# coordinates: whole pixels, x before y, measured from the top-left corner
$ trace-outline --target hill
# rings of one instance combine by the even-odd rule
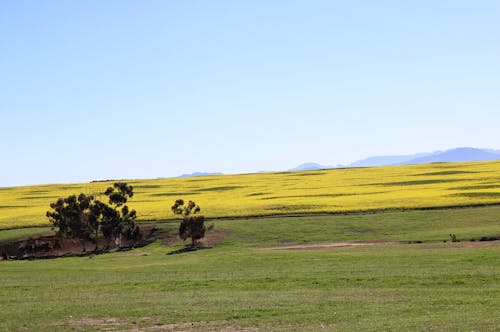
[[[419,164],[437,162],[470,162],[477,161],[500,160],[500,151],[498,150],[481,149],[464,147],[465,148],[457,148],[444,151],[440,151],[429,153],[420,153],[408,155],[382,156],[375,156],[356,161],[350,164],[351,167],[364,167],[381,166],[400,165]]]
[[[291,171],[297,171],[316,170],[327,169],[334,168],[331,166],[327,166],[312,162],[306,162],[308,163],[304,163],[290,170]]]
[[[431,153],[419,153],[417,154],[396,156],[377,156],[369,157],[352,163],[348,166],[355,167],[367,167],[382,166],[386,166],[398,164],[402,164],[414,159],[431,155]]]
[[[345,213],[394,209],[421,209],[441,207],[500,204],[500,161],[432,164],[362,168],[354,168],[233,175],[217,175],[181,178],[172,178],[148,180],[129,180],[128,183],[134,186],[134,196],[130,203],[130,208],[137,209],[139,221],[173,218],[170,207],[176,199],[193,200],[202,205],[205,213],[208,218],[331,213]],[[50,204],[59,198],[81,193],[100,194],[113,182],[95,182],[81,184],[45,185],[5,188],[0,189],[0,229],[34,225],[44,225],[48,222],[45,216]]]
[[[218,172],[195,172],[187,174],[183,174],[177,177],[181,178],[196,177],[203,176],[220,175],[222,175],[222,173]]]
[[[403,163],[398,164],[420,164],[438,162],[466,162],[481,161],[496,160],[500,160],[500,154],[480,149],[470,148],[457,148],[438,153],[437,153],[412,159]]]

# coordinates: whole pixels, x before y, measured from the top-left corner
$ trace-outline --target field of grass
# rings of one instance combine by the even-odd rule
[[[216,228],[229,230],[232,235],[224,241],[231,241],[234,245],[239,243],[245,246],[271,246],[287,244],[316,243],[346,241],[361,241],[378,240],[433,243],[450,240],[449,233],[456,234],[458,239],[464,240],[486,236],[500,236],[500,205],[490,207],[434,210],[395,212],[388,212],[372,214],[347,215],[259,218],[215,221]]]
[[[20,228],[16,228],[10,229],[0,230],[0,241],[5,240],[12,240],[20,238],[24,238],[28,236],[36,236],[52,234],[54,233],[50,227],[24,227]]]
[[[219,241],[209,249],[170,255],[184,245],[179,242],[167,246],[159,242],[135,250],[91,256],[31,261],[0,261],[0,331],[221,331],[313,331],[324,330],[347,331],[390,331],[413,330],[440,331],[496,331],[500,323],[500,242],[469,242],[470,238],[500,235],[500,199],[500,162],[482,162],[332,170],[127,181],[135,187],[135,195],[129,206],[138,210],[140,220],[174,230],[179,222],[171,219],[170,206],[176,198],[192,199],[201,205],[206,216],[215,223],[216,232],[212,238]],[[44,215],[51,201],[70,194],[103,192],[112,181],[81,184],[0,188],[0,240],[12,239],[51,232]],[[387,244],[334,249],[272,250],[276,246],[376,240]],[[461,243],[451,243],[449,233],[456,234]]]
[[[211,218],[347,212],[392,209],[409,209],[435,207],[500,204],[500,162],[448,163],[385,167],[339,169],[315,171],[230,175],[188,178],[177,178],[127,181],[135,187],[135,195],[129,206],[137,210],[139,220],[154,220],[171,218],[170,207],[175,199],[181,198],[194,200],[201,205],[206,216]],[[50,204],[58,198],[82,192],[95,194],[103,192],[113,182],[95,182],[82,184],[46,185],[6,188],[0,188],[0,229],[47,224],[45,214]]]
[[[166,255],[180,247],[180,243],[166,247],[159,243],[131,251],[92,256],[33,261],[0,261],[0,331],[48,331],[61,330],[84,331],[163,331],[217,330],[276,331],[313,331],[324,330],[347,331],[399,331],[403,330],[450,331],[496,331],[500,323],[500,247],[494,241],[486,246],[469,247],[471,242],[450,243],[448,233],[456,233],[459,239],[500,234],[500,207],[484,207],[352,215],[259,218],[215,221],[217,230],[226,234],[217,245],[210,249],[174,255]],[[312,250],[270,250],[265,247],[295,243],[314,243],[382,239],[396,241],[421,240],[423,244],[396,244],[365,247]],[[172,227],[176,224],[169,220],[164,227]]]

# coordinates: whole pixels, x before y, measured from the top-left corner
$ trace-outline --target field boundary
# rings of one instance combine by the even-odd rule
[[[398,212],[424,211],[435,210],[443,210],[466,209],[482,208],[500,206],[500,202],[496,202],[492,203],[484,203],[461,205],[429,206],[431,207],[401,208],[389,208],[381,209],[359,210],[342,211],[332,212],[321,212],[277,214],[238,216],[216,217],[207,217],[207,221],[228,220],[262,219],[277,218],[299,218],[310,217],[333,216],[356,215],[368,215],[389,213]],[[26,225],[15,227],[0,228],[1,231],[29,228],[42,228],[51,227],[51,224],[36,224],[34,225]],[[136,220],[139,224],[155,222],[178,222],[180,219],[172,218],[168,218],[164,219],[154,219]]]
[[[211,220],[215,221],[220,220],[233,220],[256,219],[281,218],[300,218],[313,216],[333,216],[356,215],[365,215],[380,214],[398,212],[426,211],[431,210],[444,210],[467,209],[482,208],[500,206],[500,202],[496,202],[494,203],[483,203],[463,205],[457,205],[435,206],[428,207],[406,208],[389,208],[381,209],[359,210],[355,210],[331,212],[320,212],[300,213],[257,215],[244,216],[222,217],[207,218],[207,220]],[[141,222],[148,222],[159,221],[161,220],[142,220]],[[176,219],[161,219],[164,221],[173,221]]]

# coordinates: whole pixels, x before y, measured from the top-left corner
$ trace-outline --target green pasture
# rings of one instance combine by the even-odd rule
[[[218,228],[229,230],[232,235],[225,240],[235,245],[250,246],[269,246],[308,243],[314,243],[348,241],[366,241],[371,240],[441,242],[445,240],[450,241],[449,233],[456,234],[458,239],[465,240],[485,236],[500,235],[500,206],[477,208],[462,208],[435,210],[418,210],[402,212],[389,212],[370,214],[338,215],[261,218],[239,219],[214,221]]]
[[[0,261],[0,331],[231,331],[496,331],[500,323],[500,247],[491,241],[488,246],[468,247],[472,242],[450,243],[448,233],[455,233],[460,240],[474,237],[500,235],[500,207],[473,208],[333,216],[215,220],[216,230],[225,236],[210,249],[171,255],[167,254],[181,248],[182,243],[175,243],[167,247],[160,242],[130,251],[91,256],[32,261]],[[398,242],[421,240],[421,244],[397,244],[349,248],[304,250],[268,250],[268,246],[309,243],[377,240],[382,239]],[[164,227],[175,227],[175,221],[166,221]]]
[[[40,226],[42,227],[28,227],[9,229],[0,231],[0,241],[5,240],[12,240],[20,238],[23,238],[31,236],[35,236],[51,234],[55,233],[51,231],[51,227],[46,227]]]

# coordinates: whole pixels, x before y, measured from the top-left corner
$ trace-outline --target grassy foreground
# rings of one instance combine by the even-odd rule
[[[203,207],[203,212],[210,218],[278,215],[310,213],[383,210],[388,209],[409,209],[435,207],[500,204],[500,161],[492,162],[452,163],[366,168],[355,168],[297,172],[269,173],[147,180],[128,180],[134,187],[135,196],[130,202],[130,207],[136,209],[140,220],[156,220],[171,217],[170,207],[176,198],[193,199]],[[82,184],[48,185],[6,188],[0,188],[0,229],[46,224],[45,212],[49,209],[49,204],[58,198],[82,192],[89,194],[103,193],[112,183],[95,182]]]
[[[500,323],[500,247],[494,243],[472,247],[470,242],[442,243],[452,232],[460,238],[500,234],[500,207],[415,211],[329,217],[273,218],[216,221],[216,228],[226,236],[212,249],[167,256],[181,244],[168,247],[158,243],[136,250],[89,257],[31,261],[0,261],[0,331],[46,331],[63,330],[86,331],[112,330],[156,331],[225,330],[272,330],[399,331],[403,330],[452,331],[496,331]],[[380,240],[422,240],[423,244],[399,244],[352,248],[313,250],[269,250],[264,247],[293,243]]]

